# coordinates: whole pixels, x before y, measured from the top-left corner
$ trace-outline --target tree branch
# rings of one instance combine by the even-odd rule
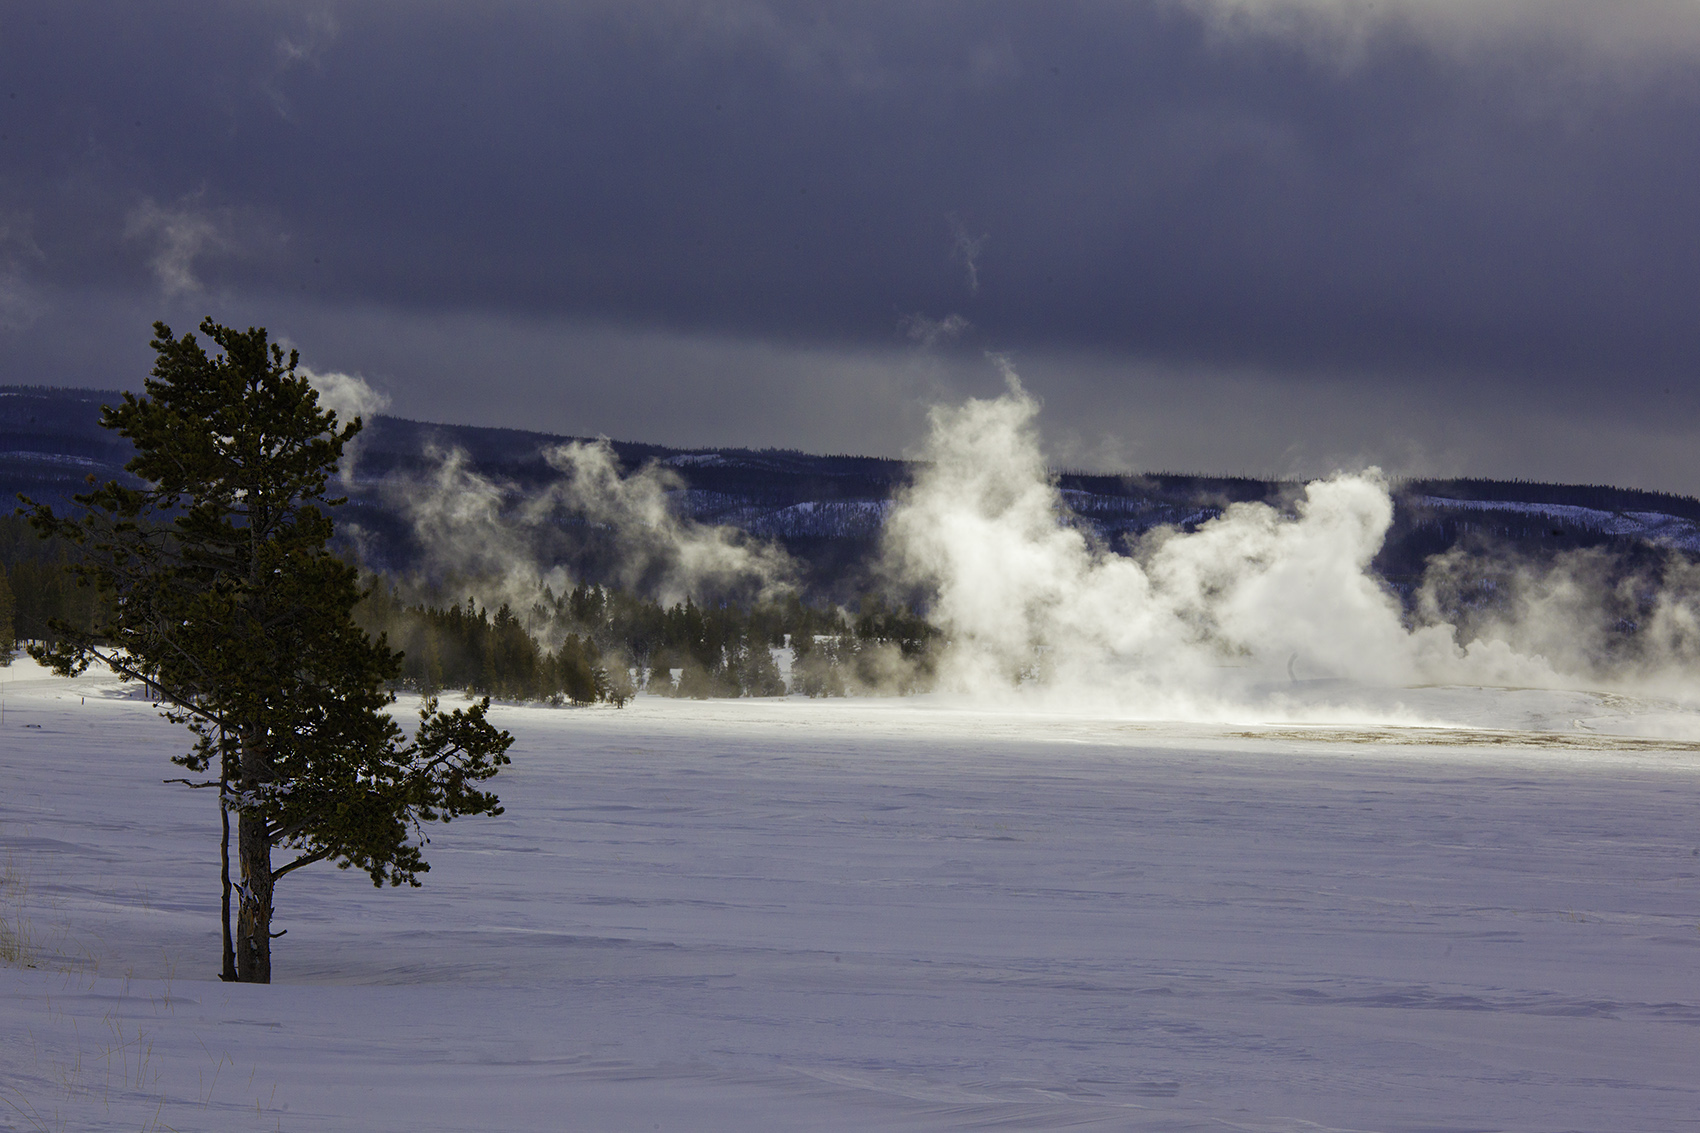
[[[88,646],[87,652],[116,672],[141,682],[180,709],[219,727],[223,727],[225,722],[221,716],[204,708],[179,694],[162,686],[143,671],[122,661],[117,654],[104,653],[98,647]]]
[[[271,875],[273,882],[290,872],[303,866],[312,864],[332,856],[334,851],[327,847],[302,856],[279,869],[273,871]]]

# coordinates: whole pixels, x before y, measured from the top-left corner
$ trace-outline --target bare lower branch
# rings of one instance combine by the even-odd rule
[[[272,878],[274,882],[286,874],[303,866],[312,864],[330,857],[333,851],[328,847],[302,856],[279,869],[272,871]]]
[[[218,726],[223,726],[224,722],[220,716],[158,684],[144,672],[123,661],[119,654],[108,654],[95,647],[89,646],[87,652],[116,672],[139,681],[185,712]]]

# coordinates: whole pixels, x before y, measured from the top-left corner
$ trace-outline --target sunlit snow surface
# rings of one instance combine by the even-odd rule
[[[434,828],[425,889],[376,892],[364,878],[318,865],[282,882],[272,987],[217,983],[217,810],[210,792],[163,785],[184,734],[109,680],[58,681],[20,661],[0,673],[0,855],[11,864],[0,910],[32,940],[36,968],[0,967],[0,1129],[591,1130],[1077,1128],[1181,1130],[1674,1130],[1700,1128],[1700,743],[1700,721],[1678,707],[1576,693],[1431,688],[1387,695],[1412,714],[1447,727],[1186,725],[972,710],[941,700],[687,702],[642,698],[624,710],[497,709],[518,743],[498,783],[507,814]]]

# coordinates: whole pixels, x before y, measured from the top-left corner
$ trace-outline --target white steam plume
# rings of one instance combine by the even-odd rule
[[[896,505],[887,529],[889,564],[898,577],[937,595],[930,616],[950,641],[941,671],[946,688],[1004,696],[1024,676],[1035,695],[1089,698],[1141,716],[1218,719],[1340,718],[1342,705],[1310,709],[1297,702],[1300,683],[1316,686],[1332,677],[1331,694],[1350,699],[1352,688],[1452,684],[1580,688],[1691,664],[1700,649],[1696,604],[1680,594],[1654,602],[1643,635],[1649,653],[1634,674],[1603,671],[1587,643],[1574,640],[1579,604],[1600,596],[1576,570],[1559,569],[1499,625],[1461,645],[1454,626],[1438,621],[1411,627],[1397,599],[1368,569],[1392,521],[1392,502],[1380,473],[1340,474],[1309,484],[1290,516],[1264,504],[1235,504],[1191,534],[1165,530],[1147,537],[1128,558],[1101,547],[1075,525],[1046,467],[1033,425],[1038,406],[1005,366],[1010,391],[1001,397],[934,409],[926,468]]]
[[[670,496],[682,486],[675,472],[652,464],[625,475],[611,446],[605,441],[557,445],[543,451],[544,459],[561,477],[542,488],[529,490],[479,473],[461,448],[427,450],[436,467],[428,481],[391,480],[387,489],[409,517],[431,572],[475,589],[479,602],[489,607],[505,602],[524,618],[546,587],[558,596],[574,585],[568,569],[550,556],[547,535],[578,526],[602,536],[613,582],[671,604],[692,596],[733,591],[766,599],[793,585],[796,567],[780,547],[747,539],[733,529],[694,522],[675,513]]]
[[[590,523],[604,527],[614,536],[627,587],[638,587],[646,578],[664,604],[679,601],[689,595],[737,587],[754,588],[758,598],[770,598],[795,583],[794,563],[774,544],[748,540],[732,528],[698,523],[675,513],[668,496],[683,486],[676,474],[653,463],[629,475],[623,474],[611,446],[604,440],[593,443],[574,442],[545,449],[545,460],[565,477],[554,489],[557,499]],[[545,504],[538,499],[530,508]]]
[[[369,427],[371,417],[383,411],[390,403],[390,396],[372,388],[362,377],[338,372],[317,372],[305,366],[298,366],[297,373],[308,381],[318,395],[319,405],[336,413],[339,428],[360,417]],[[359,434],[345,448],[339,476],[345,486],[352,486],[360,439]]]
[[[336,412],[340,423],[345,425],[356,417],[369,418],[387,408],[391,402],[389,396],[371,387],[362,377],[338,372],[320,372],[298,365],[297,372],[309,382],[318,394],[320,405]]]
[[[516,511],[508,505],[518,493],[517,486],[489,478],[474,469],[464,449],[430,446],[424,455],[436,464],[428,480],[389,479],[385,489],[406,513],[431,573],[454,583],[477,587],[476,599],[490,609],[505,603],[524,616],[548,587],[558,595],[571,587],[571,578],[561,566],[546,567],[537,560],[529,530],[539,520],[534,510],[523,506]]]

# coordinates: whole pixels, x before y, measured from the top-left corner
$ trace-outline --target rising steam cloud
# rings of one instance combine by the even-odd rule
[[[1371,568],[1394,519],[1389,486],[1376,469],[1311,482],[1287,508],[1240,502],[1192,532],[1160,528],[1129,548],[1108,548],[1068,510],[1043,457],[1036,426],[1038,406],[1006,365],[1007,393],[932,410],[930,439],[915,482],[897,498],[886,526],[885,569],[903,588],[922,595],[945,644],[936,666],[944,689],[1008,700],[1012,693],[1050,704],[1081,704],[1150,719],[1435,722],[1397,697],[1425,685],[1635,692],[1687,700],[1700,659],[1700,568],[1680,555],[1649,553],[1635,570],[1602,549],[1574,551],[1537,563],[1495,559],[1491,549],[1458,547],[1434,559],[1410,602],[1403,602]],[[670,469],[653,464],[627,472],[607,441],[552,446],[540,454],[553,477],[525,486],[481,474],[460,448],[431,449],[429,475],[388,479],[385,490],[410,521],[430,575],[489,609],[505,603],[524,619],[547,590],[560,596],[573,586],[572,548],[599,547],[595,576],[672,604],[689,596],[770,599],[796,587],[797,570],[783,550],[730,528],[696,523],[676,505],[684,484]],[[351,413],[378,409],[359,380],[314,374],[326,403]],[[887,672],[865,676],[871,690],[915,687],[915,664],[892,648]],[[1477,605],[1466,599],[1490,575],[1495,601]]]
[[[1644,595],[1638,599],[1647,623],[1633,660],[1612,660],[1578,626],[1600,625],[1610,613],[1609,592],[1598,562],[1566,560],[1518,588],[1519,600],[1464,641],[1457,627],[1438,618],[1437,590],[1457,560],[1439,562],[1414,618],[1369,568],[1392,522],[1393,504],[1380,472],[1340,474],[1309,484],[1289,515],[1264,504],[1236,504],[1192,534],[1166,530],[1147,537],[1129,557],[1100,546],[1072,519],[1046,468],[1034,424],[1038,406],[1006,367],[1007,394],[934,409],[926,468],[895,508],[888,527],[888,560],[895,575],[936,595],[931,616],[951,643],[941,669],[947,688],[1004,696],[1023,683],[1032,695],[1108,702],[1135,714],[1169,718],[1315,718],[1321,709],[1300,692],[1325,686],[1335,713],[1353,689],[1441,684],[1568,688],[1660,683],[1669,692],[1692,670],[1698,637],[1693,567],[1676,567],[1650,609]]]
[[[677,514],[668,495],[683,485],[673,472],[653,463],[627,476],[609,444],[605,441],[569,443],[545,449],[545,460],[564,477],[552,490],[560,506],[611,533],[618,554],[622,585],[654,590],[664,602],[678,601],[693,593],[741,591],[766,600],[795,585],[795,565],[782,549],[770,543],[746,539],[733,528],[698,523]]]
[[[458,589],[476,589],[473,597],[492,610],[503,604],[524,612],[541,598],[546,587],[559,595],[573,583],[563,566],[542,564],[536,555],[530,533],[541,521],[541,511],[522,500],[515,508],[516,486],[478,473],[464,449],[430,446],[425,454],[434,467],[427,479],[393,477],[384,485],[387,493],[409,519],[431,578]]]
[[[692,596],[727,594],[765,600],[794,584],[795,566],[780,547],[748,539],[734,529],[697,523],[677,513],[670,495],[683,487],[675,473],[653,464],[627,474],[607,441],[571,443],[547,448],[542,456],[559,477],[540,487],[527,487],[481,474],[460,448],[427,450],[434,468],[428,479],[392,479],[386,489],[409,519],[431,574],[460,586],[486,608],[506,603],[523,617],[547,590],[559,596],[575,585],[571,570],[551,550],[551,536],[573,529],[595,533],[605,556],[599,576],[671,604]]]
[[[308,381],[317,394],[320,406],[335,413],[340,428],[358,418],[368,425],[374,416],[388,407],[391,398],[369,385],[362,377],[339,372],[320,372],[300,365],[296,371]],[[358,434],[345,448],[338,473],[345,487],[354,485],[360,441]]]

